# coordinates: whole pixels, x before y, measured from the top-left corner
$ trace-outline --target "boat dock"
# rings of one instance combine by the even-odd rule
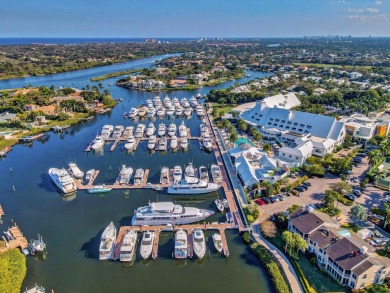
[[[10,250],[18,247],[22,250],[28,247],[28,243],[27,239],[23,236],[23,234],[17,225],[16,224],[7,230],[12,235],[13,239],[8,241],[3,236],[3,240],[6,242],[5,247],[0,248],[0,254]]]
[[[35,135],[30,136],[26,136],[19,139],[20,142],[23,143],[30,143],[37,139],[38,139],[44,136],[46,134],[44,133],[40,133]]]

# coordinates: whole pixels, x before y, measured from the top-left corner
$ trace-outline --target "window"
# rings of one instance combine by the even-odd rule
[[[300,124],[301,128],[302,127],[306,126],[304,124]]]
[[[365,283],[362,283],[360,286],[360,288],[364,288],[365,287]]]
[[[357,277],[353,272],[352,277],[354,279],[358,278]]]
[[[362,279],[366,279],[367,278],[367,274],[363,275]]]
[[[289,155],[289,158],[292,158],[292,155]]]
[[[298,160],[298,157],[296,157],[296,160]]]
[[[310,129],[313,127],[308,125],[307,128]]]

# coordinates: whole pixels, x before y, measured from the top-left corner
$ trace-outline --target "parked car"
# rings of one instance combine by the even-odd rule
[[[289,197],[294,194],[287,192],[283,195]]]
[[[276,195],[276,196],[280,201],[284,201],[285,199],[283,195],[279,194]]]
[[[307,181],[305,182],[303,182],[302,185],[311,186],[313,185],[309,182]]]
[[[360,197],[362,193],[358,190],[356,189],[355,188],[352,192],[354,196],[355,195],[356,197]]]
[[[324,205],[321,203],[316,203],[314,204],[317,208],[318,209],[322,208]]]
[[[295,190],[299,192],[303,192],[306,190],[304,188],[300,187],[296,187]]]
[[[344,197],[352,201],[355,201],[356,197],[352,194],[345,194]]]
[[[274,195],[272,196],[269,197],[269,198],[271,202],[272,203],[276,203],[274,202],[279,201],[278,197],[277,199]]]
[[[307,204],[306,207],[306,209],[311,208],[315,209],[316,211],[317,207],[313,204]]]
[[[374,239],[369,242],[369,243],[375,247],[380,247],[385,245],[388,240],[386,239],[380,240],[382,239]]]
[[[262,199],[266,204],[270,204],[271,202],[269,198],[267,197],[263,197]]]
[[[261,205],[265,205],[266,204],[262,199],[258,198],[254,201],[258,204]]]
[[[310,187],[305,185],[301,184],[303,185],[297,186],[304,189],[305,190],[306,190]]]

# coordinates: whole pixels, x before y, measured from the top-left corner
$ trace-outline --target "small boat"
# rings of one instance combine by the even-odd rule
[[[155,234],[154,232],[150,231],[145,231],[143,234],[140,247],[140,254],[143,259],[145,259],[149,258],[152,252],[154,242]]]
[[[202,97],[202,96],[199,92],[196,96],[197,99],[201,99]]]
[[[121,184],[129,184],[130,179],[133,173],[133,169],[130,167],[126,167],[126,165],[122,165],[122,168],[119,174],[117,179],[120,185]]]
[[[119,139],[121,136],[124,130],[124,126],[120,125],[117,126],[116,125],[113,133],[112,136],[113,139]]]
[[[117,230],[112,221],[110,223],[105,229],[102,234],[100,243],[99,248],[99,260],[108,260],[112,258],[113,251],[115,246],[116,238],[117,234]]]
[[[134,260],[135,259],[135,255],[137,238],[137,232],[133,230],[129,230],[125,235],[123,239],[123,241],[120,248],[120,261],[123,262],[130,262]]]
[[[128,115],[129,118],[134,119],[138,116],[139,111],[138,109],[133,107],[133,109],[132,107]]]
[[[204,137],[202,140],[202,144],[203,148],[210,152],[213,150],[213,144],[212,146],[211,138],[209,137]]]
[[[204,166],[200,166],[199,169],[199,176],[200,180],[202,180],[206,182],[209,182],[209,177],[207,168]]]
[[[104,185],[98,185],[93,187],[89,189],[88,188],[88,193],[95,194],[107,193],[111,191],[112,189],[111,187],[107,187],[103,184]]]
[[[176,150],[178,146],[178,141],[176,136],[173,136],[170,141],[170,147],[172,150]]]
[[[164,136],[166,133],[166,125],[164,123],[160,123],[162,124],[159,124],[158,131],[158,135],[160,136]]]
[[[200,259],[202,259],[204,256],[206,251],[206,247],[205,238],[203,230],[199,229],[195,229],[193,233],[193,249],[196,256]]]
[[[175,182],[179,182],[182,178],[182,170],[181,166],[175,166],[173,172],[173,179]]]
[[[157,140],[155,135],[153,135],[149,137],[147,147],[150,150],[154,150],[156,145]]]
[[[30,289],[27,289],[26,287],[26,290],[22,292],[24,293],[45,293],[45,288],[41,286],[35,285],[36,286]]]
[[[182,137],[187,137],[188,133],[187,132],[187,127],[185,125],[184,120],[181,125],[179,127],[179,136]]]
[[[183,259],[187,258],[188,252],[189,251],[188,244],[187,234],[185,230],[181,229],[179,229],[175,234],[174,254],[174,255],[176,259]]]
[[[225,209],[228,209],[229,207],[229,205],[227,199],[223,199],[223,202],[222,200]]]
[[[151,136],[155,134],[156,129],[153,123],[150,123],[147,128],[146,130],[146,134],[147,136]]]
[[[96,171],[95,169],[91,169],[87,171],[85,176],[85,180],[90,181],[93,177]]]
[[[136,169],[134,177],[134,184],[137,185],[141,184],[144,176],[145,171],[141,168],[137,169]]]
[[[91,144],[92,149],[96,151],[97,150],[98,150],[104,146],[104,138],[103,140],[102,136],[97,135],[93,141],[92,142],[92,146]]]
[[[169,126],[168,130],[168,134],[171,138],[172,137],[176,135],[177,128],[176,124],[172,123]]]
[[[145,117],[149,108],[145,106],[143,106],[139,109],[138,116],[142,118],[143,117]]]
[[[133,150],[133,149],[135,145],[135,141],[136,143],[134,136],[130,136],[127,140],[125,145],[124,146],[126,150]]]
[[[220,187],[218,184],[212,183],[208,183],[204,181],[202,181],[194,177],[193,181],[189,181],[185,179],[183,179],[179,182],[173,182],[173,184],[172,185],[168,187],[167,192],[169,194],[193,194],[191,195],[209,193],[217,191]]]
[[[220,253],[221,253],[223,248],[221,235],[218,233],[214,233],[212,236],[213,243],[216,250]]]
[[[144,134],[146,126],[143,124],[138,124],[136,129],[135,136],[137,138],[142,138]]]
[[[160,184],[168,184],[170,182],[169,175],[169,168],[165,166],[163,167],[162,168],[160,178]]]
[[[211,167],[211,172],[214,184],[215,183],[222,183],[222,176],[221,171],[218,165],[212,164]]]
[[[28,245],[32,248],[31,249],[37,252],[43,252],[45,250],[46,246],[47,245],[43,242],[42,235],[41,237],[38,233],[38,239],[34,239],[30,240],[30,244]]]
[[[190,117],[192,113],[192,108],[187,108],[186,110],[185,108],[184,114],[186,117]]]
[[[74,177],[78,179],[82,179],[84,176],[84,172],[80,170],[76,164],[77,163],[70,163],[68,164],[69,168],[68,170],[70,174]]]
[[[216,206],[219,211],[223,212],[225,208],[222,200],[218,199],[216,199],[215,202]]]
[[[188,141],[186,137],[181,137],[180,141],[180,145],[183,150],[186,151],[188,148]]]
[[[158,142],[158,150],[161,151],[166,151],[167,149],[167,139],[166,137],[162,137]]]

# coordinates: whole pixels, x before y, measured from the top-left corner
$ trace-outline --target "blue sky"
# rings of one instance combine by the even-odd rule
[[[390,0],[235,0],[131,0],[0,0],[0,37],[165,37],[298,37],[306,35],[326,35],[331,34],[361,36],[390,36]]]

